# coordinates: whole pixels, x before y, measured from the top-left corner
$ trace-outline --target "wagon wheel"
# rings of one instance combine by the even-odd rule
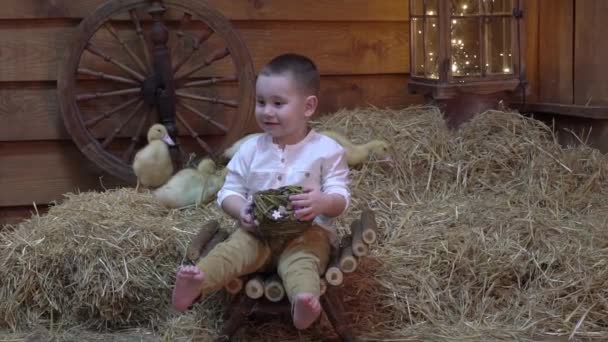
[[[102,5],[79,25],[72,49],[59,71],[58,80],[59,101],[65,126],[80,150],[90,159],[107,172],[124,180],[135,181],[131,165],[135,153],[146,141],[147,127],[156,122],[164,124],[176,142],[180,157],[209,155],[213,157],[244,134],[251,121],[254,102],[253,84],[255,75],[249,54],[227,19],[202,0],[166,0],[162,1],[140,0],[113,0]]]

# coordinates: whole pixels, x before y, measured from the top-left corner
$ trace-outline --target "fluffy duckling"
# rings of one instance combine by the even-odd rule
[[[206,182],[200,197],[200,203],[204,204],[209,202],[214,197],[224,184],[227,171],[225,167],[218,171],[214,162],[210,159],[204,159],[199,165],[198,169],[203,176]]]
[[[345,150],[348,165],[353,166],[364,163],[372,155],[379,159],[390,161],[388,141],[375,139],[363,144],[354,144],[345,136],[337,132],[327,130],[319,132],[333,139],[341,145]]]
[[[149,129],[147,135],[148,144],[136,153],[132,166],[137,179],[137,190],[140,184],[147,187],[158,187],[164,184],[171,176],[173,172],[173,166],[169,151],[168,145],[175,145],[164,126],[160,124],[154,124]]]
[[[154,196],[165,206],[171,208],[180,208],[192,205],[197,205],[207,203],[221,188],[224,182],[226,173],[225,169],[221,171],[219,175],[216,172],[216,167],[214,162],[210,159],[206,158],[199,163],[196,169],[189,168],[181,170],[174,175],[165,185],[154,191]]]
[[[230,147],[224,151],[223,156],[229,160],[234,156],[239,149],[242,144],[250,139],[258,136],[262,134],[263,133],[254,133],[245,136],[239,140],[237,141]]]

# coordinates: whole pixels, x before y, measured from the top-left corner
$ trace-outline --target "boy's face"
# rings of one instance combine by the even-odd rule
[[[274,142],[281,145],[297,143],[306,136],[308,119],[314,114],[317,104],[317,100],[316,96],[308,96],[299,89],[292,75],[288,73],[267,75],[260,74],[256,82],[256,119],[259,126],[273,137]]]

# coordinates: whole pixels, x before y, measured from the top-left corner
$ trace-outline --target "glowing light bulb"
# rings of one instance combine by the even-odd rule
[[[452,24],[456,24],[457,22],[457,20],[453,19],[452,22]]]
[[[452,39],[452,44],[456,44],[456,39]]]
[[[434,15],[434,11],[429,11],[428,10],[427,15]]]
[[[422,31],[420,30],[417,32],[420,34],[422,34]]]
[[[465,10],[468,8],[468,5],[465,4],[461,7]]]
[[[458,71],[458,68],[456,64],[453,64],[451,70],[452,68],[453,73],[454,72]]]
[[[510,73],[511,69],[510,71],[510,68],[505,68],[503,69],[504,73]]]
[[[434,53],[433,52],[429,52],[429,56],[433,56]]]

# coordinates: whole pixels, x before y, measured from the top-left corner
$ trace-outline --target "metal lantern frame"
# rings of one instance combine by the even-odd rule
[[[410,76],[409,89],[415,93],[429,93],[436,99],[450,99],[462,93],[475,94],[489,94],[504,91],[514,91],[524,84],[525,66],[522,57],[523,38],[521,33],[523,12],[521,8],[521,0],[451,0],[410,0]],[[454,56],[458,49],[463,49],[463,42],[452,34],[458,24],[462,25],[467,22],[471,23],[475,22],[477,26],[477,40],[472,42],[477,44],[475,59],[479,69],[475,74],[457,74],[458,66]],[[502,43],[502,57],[504,53],[507,66],[497,72],[492,72],[488,59],[488,54],[497,53],[491,49],[500,49],[489,42],[489,36],[492,32],[491,25],[498,22],[503,22],[502,36],[492,40]],[[475,5],[476,13],[466,13],[472,11],[467,4]],[[500,11],[495,11],[496,5],[500,3]],[[503,24],[508,20],[508,25]],[[503,27],[508,26],[508,30]]]

